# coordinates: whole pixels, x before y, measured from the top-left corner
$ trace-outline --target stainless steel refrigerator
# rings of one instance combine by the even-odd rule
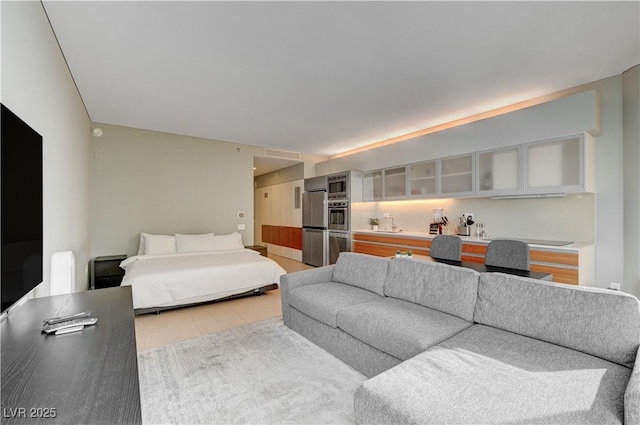
[[[327,192],[322,190],[316,190],[314,191],[305,191],[302,200],[303,225],[302,244],[302,255],[304,263],[315,266],[323,266],[328,264],[328,229]]]

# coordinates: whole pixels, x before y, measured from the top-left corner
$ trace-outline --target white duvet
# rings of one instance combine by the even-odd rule
[[[274,283],[279,283],[279,277],[287,272],[274,261],[261,255],[256,250],[240,249],[231,251],[152,255],[139,255],[127,258],[119,266],[126,271],[121,285],[130,285],[132,289],[134,309],[172,306],[214,300],[245,292]]]

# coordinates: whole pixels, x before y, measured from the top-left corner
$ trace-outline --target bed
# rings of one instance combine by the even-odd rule
[[[241,243],[240,235],[225,238],[217,237],[217,244],[204,243],[189,244],[179,243],[185,239],[176,234],[173,244],[178,249],[171,249],[171,236],[166,236],[162,242],[163,248],[158,250],[158,243],[150,238],[143,239],[146,234],[142,234],[139,254],[125,259],[119,266],[126,271],[121,286],[132,286],[133,304],[135,314],[143,314],[205,302],[253,294],[259,294],[278,287],[279,277],[287,272],[274,261],[261,255],[256,251],[244,248]],[[194,241],[196,235],[183,235]],[[214,241],[213,234],[206,235]]]

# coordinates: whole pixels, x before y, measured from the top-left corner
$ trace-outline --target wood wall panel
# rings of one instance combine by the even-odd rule
[[[278,226],[278,230],[280,237],[280,241],[279,245],[291,248],[292,246],[292,228],[290,227]]]
[[[301,250],[302,248],[302,228],[296,227],[284,226],[262,225],[262,242],[285,247]]]
[[[271,243],[275,245],[281,245],[281,237],[280,230],[279,226],[271,226],[271,238],[272,242]]]
[[[265,243],[271,243],[271,227],[273,226],[267,225],[262,225],[262,242]]]
[[[294,227],[292,229],[292,244],[291,248],[299,250],[302,250],[302,228]]]

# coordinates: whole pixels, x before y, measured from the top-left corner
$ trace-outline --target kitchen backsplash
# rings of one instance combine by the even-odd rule
[[[390,215],[400,230],[417,232],[428,232],[433,208],[442,208],[450,223],[444,231],[455,235],[459,217],[464,213],[474,213],[476,222],[485,223],[487,237],[511,237],[558,240],[586,243],[594,243],[595,225],[595,194],[584,194],[582,195],[569,195],[565,198],[496,200],[488,199],[446,199],[353,203],[352,208],[352,230],[371,229],[369,218],[378,218],[380,222],[379,229],[391,228],[391,220],[383,219],[385,212]]]

